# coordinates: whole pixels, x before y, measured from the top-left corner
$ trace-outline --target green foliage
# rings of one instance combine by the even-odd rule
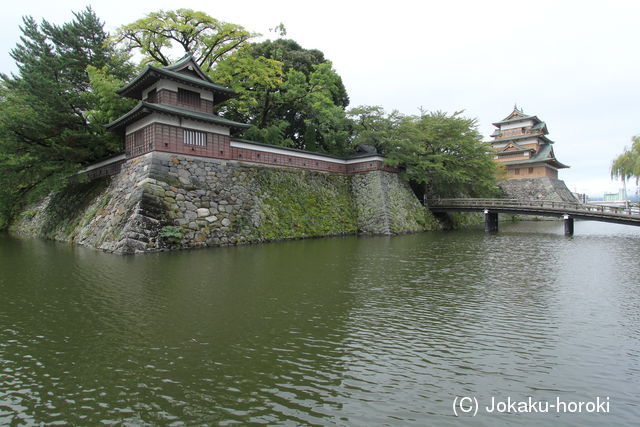
[[[205,72],[213,68],[216,63],[226,58],[252,38],[259,34],[249,32],[241,26],[220,21],[204,13],[188,9],[178,9],[174,11],[161,11],[149,13],[146,17],[120,28],[114,38],[119,43],[123,43],[127,49],[138,49],[145,57],[144,62],[153,62],[166,66],[171,64],[176,58],[171,57],[170,52],[177,47],[181,47],[185,52],[191,52],[198,64]]]
[[[2,75],[0,86],[0,196],[0,225],[5,226],[27,194],[37,197],[64,186],[69,175],[80,169],[83,165],[120,149],[119,145],[89,113],[97,107],[98,97],[92,89],[87,68],[92,65],[98,68],[107,67],[115,79],[128,79],[133,69],[127,62],[128,56],[108,45],[102,21],[88,8],[75,14],[73,21],[59,26],[43,20],[39,25],[30,16],[23,19],[21,42],[10,52],[18,67],[18,75]]]
[[[62,239],[73,240],[74,234],[78,232],[80,226],[87,223],[91,220],[98,210],[105,206],[109,200],[110,196],[104,196],[98,203],[98,205],[87,211],[87,209],[96,199],[108,187],[109,179],[97,179],[89,182],[78,182],[69,184],[60,190],[54,193],[44,213],[44,220],[39,234],[43,237],[55,239]]]
[[[94,101],[91,110],[87,111],[85,115],[90,122],[101,125],[105,125],[115,120],[129,111],[135,106],[136,100],[119,96],[116,92],[127,83],[112,72],[112,67],[106,66],[98,68],[90,64],[87,69],[91,90],[94,96]],[[119,145],[112,148],[115,150],[121,149],[121,136],[111,133],[107,133],[120,141]]]
[[[177,226],[172,226],[169,225],[162,227],[159,233],[159,237],[167,243],[172,244],[178,244],[184,238],[184,234],[181,227]]]
[[[248,45],[217,65],[210,74],[214,81],[231,86],[241,95],[236,99],[230,101],[220,110],[226,117],[252,124],[253,128],[245,137],[261,142],[335,154],[344,154],[348,148],[349,126],[344,109],[349,102],[347,94],[341,79],[320,51],[304,49],[293,40],[277,40]]]
[[[251,45],[246,45],[235,52],[225,60],[218,63],[216,67],[209,72],[210,78],[219,84],[232,88],[237,92],[238,96],[226,102],[221,110],[228,118],[249,122],[252,116],[264,106],[264,102],[261,102],[260,94],[279,90],[283,82],[283,64],[279,61],[252,54]]]
[[[625,151],[613,161],[611,168],[611,174],[612,178],[620,178],[627,180],[632,177],[636,177],[636,183],[640,178],[640,135],[632,137],[632,144],[631,148],[625,148]]]
[[[304,171],[289,171],[285,172],[274,169],[262,168],[255,171],[256,184],[262,194],[262,218],[258,234],[260,239],[273,240],[319,236],[334,234],[354,234],[357,230],[356,210],[353,206],[348,181],[342,176],[315,174]]]
[[[87,211],[85,215],[82,222],[82,226],[88,225],[91,221],[99,211],[103,210],[111,199],[111,195],[106,194],[96,203],[89,209]]]
[[[249,140],[261,142],[267,144],[278,145],[291,147],[295,144],[289,139],[284,137],[288,123],[284,121],[280,121],[265,128],[260,128],[256,126],[253,126],[244,133],[244,137]]]
[[[391,166],[402,168],[404,176],[412,183],[414,191],[423,193],[430,197],[487,197],[497,195],[499,191],[495,184],[500,170],[492,158],[492,150],[489,144],[483,142],[477,127],[476,120],[462,117],[462,112],[457,112],[450,115],[442,112],[423,112],[418,116],[404,116],[394,112],[388,115],[379,107],[360,107],[348,113],[354,124],[354,143],[367,144],[374,146],[387,157],[386,161]]]
[[[346,115],[351,121],[353,135],[352,142],[352,146],[363,145],[368,145],[375,148],[379,153],[386,151],[387,141],[397,129],[403,117],[399,112],[395,110],[388,115],[381,106],[359,106],[349,110]]]

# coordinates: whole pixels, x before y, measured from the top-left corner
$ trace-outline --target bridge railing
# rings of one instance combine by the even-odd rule
[[[578,212],[583,213],[588,212],[592,213],[611,214],[629,216],[640,216],[640,208],[636,206],[620,207],[555,201],[551,200],[531,200],[509,199],[456,198],[442,199],[433,198],[435,199],[425,199],[425,205],[432,207],[485,208],[497,207],[532,208],[561,211],[565,213]]]

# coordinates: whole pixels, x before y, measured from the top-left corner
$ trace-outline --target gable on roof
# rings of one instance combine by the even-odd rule
[[[193,56],[189,51],[184,57],[179,60],[174,64],[169,66],[163,67],[163,69],[188,75],[199,78],[208,82],[212,83],[212,81],[202,70],[197,63],[193,57]]]
[[[189,54],[183,58],[177,63],[171,66],[165,67],[156,67],[148,64],[143,71],[126,85],[120,89],[116,91],[119,95],[136,99],[141,100],[144,89],[154,84],[161,79],[168,79],[189,86],[205,90],[214,92],[216,95],[214,99],[216,104],[224,101],[236,95],[234,90],[212,82],[210,78],[198,67],[193,57]]]
[[[505,145],[507,146],[501,151],[523,150],[523,147],[513,142],[508,143],[510,144]]]
[[[527,115],[523,113],[522,109],[519,109],[516,104],[515,106],[514,104],[514,109],[507,117],[502,120],[503,121],[511,120],[515,118],[521,118],[528,117]]]
[[[517,122],[525,120],[532,120],[534,126],[542,122],[537,116],[525,114],[521,108],[514,106],[514,110],[506,117],[503,120],[493,123],[494,126],[499,127],[504,124]]]

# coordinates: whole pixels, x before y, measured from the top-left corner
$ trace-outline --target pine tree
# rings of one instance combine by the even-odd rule
[[[40,25],[31,17],[23,17],[22,34],[19,44],[10,52],[18,68],[18,74],[0,75],[0,190],[0,215],[9,216],[14,205],[27,193],[38,186],[43,192],[61,183],[62,179],[88,163],[120,149],[114,135],[107,134],[101,123],[89,119],[87,113],[95,108],[99,100],[97,94],[92,90],[87,69],[90,65],[103,69],[107,67],[114,76],[127,80],[133,71],[127,56],[111,47],[102,23],[91,8],[75,13],[72,22],[59,26],[43,20]]]

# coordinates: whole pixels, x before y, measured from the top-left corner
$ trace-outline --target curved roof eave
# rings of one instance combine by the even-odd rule
[[[138,120],[140,115],[145,116],[154,112],[177,116],[197,121],[219,125],[237,129],[248,129],[250,125],[230,120],[211,114],[203,113],[166,104],[157,104],[140,101],[132,110],[105,126],[109,131],[118,131],[133,121]]]
[[[141,74],[135,78],[122,88],[116,91],[117,95],[138,99],[142,99],[142,91],[146,88],[162,78],[166,78],[172,80],[188,85],[215,92],[223,96],[223,101],[237,95],[237,93],[232,89],[182,73],[162,68],[147,65]]]

